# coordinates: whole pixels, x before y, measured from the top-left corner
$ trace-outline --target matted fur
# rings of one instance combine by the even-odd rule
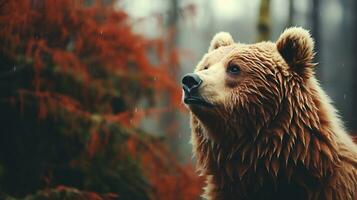
[[[216,105],[213,109],[192,105],[188,106],[191,111],[191,120],[193,152],[197,160],[197,168],[200,174],[206,177],[207,181],[204,197],[208,199],[243,199],[247,200],[260,199],[300,199],[355,200],[357,191],[357,148],[345,131],[341,122],[327,95],[323,92],[314,76],[313,69],[313,41],[308,32],[301,28],[292,28],[285,31],[276,43],[266,42],[249,45],[230,42],[214,44],[217,41],[228,41],[223,38],[231,38],[224,34],[222,40],[217,36],[212,40],[210,51],[197,66],[195,71],[202,79],[204,84],[200,90],[201,95],[207,100]],[[240,78],[228,78],[222,73],[217,73],[221,67],[225,68],[230,62],[235,62],[240,66],[242,73]],[[218,81],[224,81],[222,85]],[[210,74],[210,70],[215,71]]]

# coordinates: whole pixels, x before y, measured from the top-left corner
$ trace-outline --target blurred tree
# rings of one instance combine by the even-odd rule
[[[357,66],[354,62],[356,61],[352,61],[354,65],[352,68],[352,77],[353,75],[352,82],[352,102],[354,102],[352,106],[352,110],[355,110],[355,112],[351,112],[351,117],[350,115],[351,123],[351,127],[353,132],[357,137],[357,116],[356,112],[357,108],[357,78],[353,77],[357,74]],[[352,1],[353,3],[353,24],[354,24],[353,28],[352,32],[353,31],[355,37],[353,37],[354,41],[353,42],[353,55],[357,55],[357,36],[356,38],[357,32],[357,1]]]
[[[287,27],[290,27],[294,25],[294,13],[295,11],[294,4],[293,0],[289,0],[288,18]]]
[[[320,32],[320,1],[318,0],[313,0],[312,3],[312,29],[311,33],[313,38],[314,38],[315,44],[315,52],[317,52],[314,59],[316,63],[320,62],[320,54],[322,54],[320,46],[321,37]],[[322,71],[319,66],[318,68],[317,66],[316,71],[317,75],[320,77],[319,80],[323,81],[323,76]]]
[[[0,142],[0,199],[12,198],[41,199],[197,199],[201,189],[201,180],[196,177],[192,167],[180,165],[160,139],[155,138],[140,130],[137,125],[144,116],[157,115],[179,109],[181,92],[170,72],[170,63],[161,61],[165,56],[163,40],[148,40],[132,33],[125,12],[114,10],[111,3],[101,4],[99,0],[93,5],[88,1],[74,0],[30,0],[8,1],[0,1],[0,119],[1,123]],[[161,93],[166,93],[169,101],[167,107],[157,108],[157,103]],[[155,65],[150,63],[147,55],[148,51],[156,54],[159,62]]]
[[[168,28],[164,31],[167,31],[167,44],[165,47],[166,51],[168,54],[166,62],[170,64],[172,68],[170,72],[171,72],[171,76],[175,78],[174,80],[177,80],[179,69],[179,64],[178,55],[176,51],[178,30],[177,28],[178,14],[180,12],[177,0],[171,0],[169,4],[168,19],[167,26]],[[178,131],[177,133],[178,128],[176,123],[178,117],[176,112],[167,112],[162,115],[160,122],[161,122],[161,127],[163,127],[168,136],[168,141],[169,139],[170,146],[173,151],[178,152],[178,143],[177,139]],[[165,105],[169,105],[170,97],[166,94],[162,94],[162,103]]]
[[[266,41],[270,39],[271,29],[271,25],[270,6],[270,0],[261,0],[259,13],[258,24],[258,33],[259,33],[258,37],[258,41]]]

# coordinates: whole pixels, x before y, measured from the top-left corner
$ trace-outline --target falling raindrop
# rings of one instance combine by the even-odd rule
[[[155,81],[157,81],[157,77],[155,75],[154,80]]]
[[[134,112],[137,113],[138,112],[138,108],[136,107],[135,106]]]
[[[15,73],[16,69],[16,65],[14,65],[13,70]]]
[[[345,95],[344,93],[343,98],[346,99],[346,94]]]

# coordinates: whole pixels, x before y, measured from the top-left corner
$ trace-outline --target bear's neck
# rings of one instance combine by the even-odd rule
[[[263,128],[254,133],[250,132],[243,133],[238,130],[233,130],[226,129],[224,133],[217,133],[221,135],[234,135],[234,137],[218,141],[212,140],[207,137],[209,134],[194,116],[191,121],[193,130],[192,140],[194,148],[194,152],[198,161],[198,169],[202,174],[214,176],[219,187],[227,187],[221,184],[231,183],[230,187],[238,182],[242,185],[260,184],[263,185],[267,182],[274,182],[284,179],[285,182],[297,181],[304,179],[301,184],[313,183],[317,181],[321,181],[325,178],[331,175],[332,171],[339,159],[337,154],[336,145],[332,137],[334,129],[332,123],[333,119],[326,112],[324,102],[320,97],[314,97],[314,95],[320,95],[318,92],[310,89],[309,92],[313,93],[305,97],[290,95],[290,98],[285,98],[281,108],[276,117],[267,125]],[[253,130],[247,127],[245,130]]]

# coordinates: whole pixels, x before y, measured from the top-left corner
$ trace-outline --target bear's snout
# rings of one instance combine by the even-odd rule
[[[191,104],[209,107],[212,107],[213,105],[205,100],[199,93],[198,89],[202,83],[203,82],[201,78],[196,74],[192,73],[188,73],[190,74],[186,74],[182,79],[182,83],[184,92],[184,96],[183,100],[185,104],[188,104],[193,105]]]
[[[199,76],[193,73],[188,73],[182,78],[182,82],[183,88],[185,92],[190,93],[195,92],[193,91],[198,89],[197,88],[201,85],[202,81],[199,77]]]

